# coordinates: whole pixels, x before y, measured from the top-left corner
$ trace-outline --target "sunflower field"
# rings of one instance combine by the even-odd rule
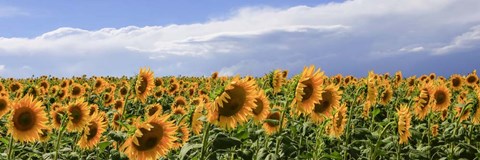
[[[438,76],[434,73],[417,77],[403,77],[400,71],[394,75],[369,73],[367,77],[358,77],[338,75],[327,77],[322,70],[309,65],[301,74],[289,76],[287,70],[275,70],[262,77],[240,76],[224,77],[215,72],[209,77],[156,77],[150,69],[142,67],[135,77],[85,77],[59,78],[46,76],[22,79],[0,78],[0,159],[137,159],[141,160],[166,159],[208,160],[241,159],[250,160],[299,159],[480,159],[480,93],[478,77],[475,70],[467,75]]]

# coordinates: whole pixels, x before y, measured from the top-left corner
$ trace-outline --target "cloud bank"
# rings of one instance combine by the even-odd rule
[[[463,74],[479,68],[479,62],[474,60],[480,58],[480,13],[476,6],[480,6],[480,0],[466,0],[461,2],[450,0],[356,0],[338,3],[321,4],[316,6],[298,6],[287,8],[249,7],[235,11],[230,17],[193,24],[178,24],[163,26],[129,26],[121,28],[105,28],[98,30],[87,30],[69,27],[59,28],[35,37],[0,37],[0,62],[6,66],[0,74],[5,77],[28,77],[33,74],[38,75],[70,76],[77,75],[134,75],[142,65],[151,67],[157,75],[190,75],[194,76],[207,75],[215,71],[228,75],[242,74],[260,76],[276,68],[289,69],[293,73],[299,73],[304,66],[312,64],[322,68],[329,75],[340,73],[364,76],[370,69],[380,73],[401,70],[407,75],[435,72],[444,75],[459,73]]]

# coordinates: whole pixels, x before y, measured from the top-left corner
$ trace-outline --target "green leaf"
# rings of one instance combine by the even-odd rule
[[[101,151],[106,150],[104,149],[110,145],[110,142],[108,141],[104,141],[106,142],[102,142],[98,144],[98,146],[100,150]]]
[[[227,149],[232,147],[239,146],[242,144],[241,140],[238,140],[240,139],[234,137],[230,137],[225,134],[221,133],[218,133],[213,142],[213,145],[214,149]]]
[[[183,160],[189,151],[193,149],[200,148],[202,147],[202,144],[192,144],[188,143],[186,144],[181,148],[179,156],[181,160]]]
[[[5,144],[8,144],[10,142],[8,140],[3,137],[0,137],[0,141]]]

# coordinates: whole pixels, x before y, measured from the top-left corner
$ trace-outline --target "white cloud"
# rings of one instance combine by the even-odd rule
[[[5,65],[0,65],[0,72],[1,72],[5,70]]]
[[[445,54],[459,52],[471,51],[472,50],[479,49],[480,39],[480,25],[478,26],[472,27],[471,30],[459,36],[455,37],[453,41],[449,44],[445,46],[439,48],[435,50],[436,55],[437,54]]]
[[[411,68],[405,64],[435,53],[455,53],[478,46],[478,27],[468,31],[473,26],[480,25],[480,13],[476,6],[480,6],[480,0],[466,0],[459,3],[453,0],[356,0],[339,3],[322,4],[317,6],[297,6],[285,9],[264,7],[249,7],[240,9],[227,18],[216,19],[202,23],[161,26],[147,26],[143,27],[131,26],[120,28],[105,28],[98,30],[88,30],[64,27],[33,37],[0,38],[0,57],[27,57],[22,61],[32,67],[37,72],[43,69],[42,74],[66,75],[79,74],[134,74],[138,67],[149,65],[162,75],[188,74],[193,75],[208,75],[214,71],[219,71],[223,74],[248,74],[261,75],[275,68],[283,68],[298,72],[306,65],[316,64],[333,73],[366,73],[367,69],[381,68],[380,71],[387,71]],[[39,60],[44,62],[36,65],[29,64]],[[386,60],[398,66],[385,65]],[[400,56],[407,56],[407,58],[397,58]],[[51,65],[56,67],[46,67]]]

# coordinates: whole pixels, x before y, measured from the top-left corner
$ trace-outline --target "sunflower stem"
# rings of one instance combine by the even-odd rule
[[[203,137],[202,142],[201,156],[200,159],[203,160],[205,155],[207,144],[207,142],[208,138],[211,125],[208,122],[206,123],[207,125],[205,128]]]
[[[55,151],[54,160],[57,160],[58,158],[58,153],[60,144],[63,134],[64,131],[66,127],[65,124],[66,120],[68,120],[68,116],[64,115],[62,115],[62,120],[61,127],[58,133],[57,134],[57,141],[55,145]]]
[[[13,146],[14,141],[13,139],[13,135],[10,136],[10,137],[8,149],[9,153],[8,151],[8,157],[6,157],[10,160],[13,160],[14,157],[12,156],[14,156],[13,153],[13,151],[14,147],[13,149],[14,144]]]
[[[362,87],[358,88],[357,92],[353,95],[353,99],[350,107],[348,107],[348,118],[345,133],[345,146],[348,146],[350,138],[350,125],[353,113],[352,112],[354,111],[352,111],[355,106],[355,101],[356,103],[357,96],[361,90],[365,88],[363,85]],[[348,153],[349,152],[345,151],[343,157],[343,159],[347,159]]]

